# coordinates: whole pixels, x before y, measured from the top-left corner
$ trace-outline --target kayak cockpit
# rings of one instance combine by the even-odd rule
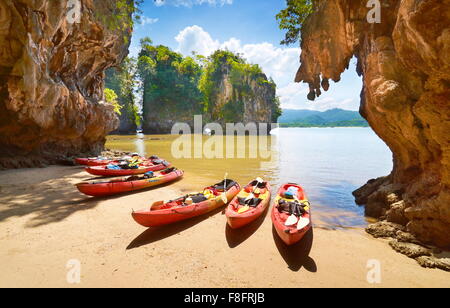
[[[151,212],[181,208],[185,208],[191,206],[195,206],[203,202],[216,200],[217,199],[237,185],[238,186],[237,182],[231,180],[227,180],[206,188],[201,192],[188,194],[184,196],[177,199],[166,202],[160,201],[153,204],[150,209]]]

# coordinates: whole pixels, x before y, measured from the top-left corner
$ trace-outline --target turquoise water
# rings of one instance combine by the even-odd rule
[[[187,190],[195,191],[221,180],[225,173],[243,186],[258,176],[262,176],[272,184],[274,194],[280,185],[289,182],[298,183],[304,187],[313,206],[315,224],[330,228],[341,228],[362,227],[367,224],[363,209],[355,204],[352,192],[364,184],[370,179],[389,174],[392,169],[392,155],[388,147],[375,134],[370,128],[282,128],[273,131],[273,135],[266,140],[262,138],[255,140],[264,145],[270,157],[262,157],[260,152],[256,159],[249,154],[256,148],[251,143],[250,137],[234,137],[235,148],[244,150],[246,154],[243,158],[180,157],[172,148],[179,136],[109,136],[107,147],[127,151],[138,152],[144,155],[157,155],[171,161],[174,165],[186,172],[185,178],[180,184]],[[200,143],[189,145],[192,154],[212,141],[223,142],[225,146],[222,153],[226,153],[226,145],[224,137],[213,137],[188,135],[187,139],[192,140],[200,138]]]

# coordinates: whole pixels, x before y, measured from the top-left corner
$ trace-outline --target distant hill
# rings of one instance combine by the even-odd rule
[[[285,109],[278,121],[281,127],[367,127],[369,126],[366,120],[358,112],[345,110],[336,108],[324,112],[308,110],[297,110]]]

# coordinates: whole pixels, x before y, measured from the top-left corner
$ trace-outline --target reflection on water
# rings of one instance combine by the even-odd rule
[[[108,136],[107,148],[140,153],[147,156],[157,155],[171,161],[176,166],[186,172],[185,180],[179,183],[185,186],[187,191],[194,191],[221,180],[226,173],[243,186],[258,175],[270,181],[275,192],[282,183],[295,182],[304,186],[314,207],[315,224],[327,227],[357,227],[366,225],[362,209],[355,204],[352,192],[372,178],[388,174],[392,168],[392,154],[385,144],[368,128],[312,128],[306,129],[284,128],[275,130],[273,136],[260,138],[239,136],[232,137],[183,136],[185,142],[180,142],[180,136],[163,135],[159,136]],[[229,157],[232,152],[236,158],[221,158]],[[184,153],[184,158],[180,157],[180,152]],[[227,141],[232,141],[230,145]]]

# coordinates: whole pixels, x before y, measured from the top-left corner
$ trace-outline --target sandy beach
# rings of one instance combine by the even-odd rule
[[[300,245],[287,249],[274,234],[269,214],[247,229],[232,232],[226,226],[226,220],[221,210],[208,215],[167,227],[146,230],[133,221],[130,214],[132,210],[149,206],[152,201],[170,199],[191,191],[186,188],[189,177],[172,185],[139,193],[101,199],[90,198],[80,194],[73,185],[89,177],[80,167],[53,166],[42,169],[0,171],[0,262],[1,266],[0,287],[450,287],[450,273],[438,270],[423,269],[413,260],[394,252],[385,241],[371,238],[362,229],[344,230],[330,230],[315,228]],[[69,284],[66,279],[68,271],[67,264],[71,259],[79,260],[81,264],[81,284]],[[379,260],[381,267],[381,284],[371,284],[367,282],[368,260]]]

